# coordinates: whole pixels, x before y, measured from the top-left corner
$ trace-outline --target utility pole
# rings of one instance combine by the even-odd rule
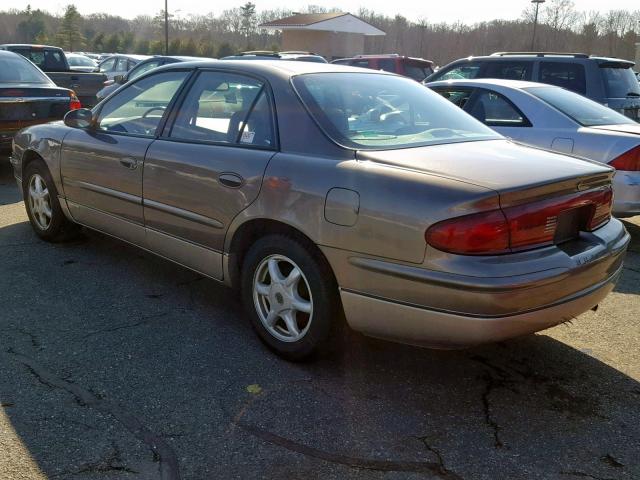
[[[531,0],[531,3],[535,4],[535,12],[533,30],[532,38],[531,43],[531,52],[535,51],[535,43],[537,26],[538,20],[539,6],[541,3],[545,3],[546,0]]]
[[[169,32],[168,11],[168,0],[165,0],[165,7],[164,12],[165,20],[164,18],[165,42],[165,55],[169,56]]]

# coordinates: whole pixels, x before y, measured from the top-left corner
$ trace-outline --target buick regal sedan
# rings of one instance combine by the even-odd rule
[[[289,359],[302,359],[324,346],[343,316],[351,328],[372,336],[425,346],[455,348],[531,333],[571,319],[598,304],[611,291],[620,273],[629,237],[621,223],[611,216],[613,168],[513,144],[439,96],[412,80],[390,74],[337,65],[279,61],[220,61],[175,64],[155,69],[129,83],[91,111],[79,109],[66,115],[64,122],[29,128],[17,135],[12,160],[32,227],[43,240],[54,241],[69,237],[81,225],[110,234],[240,290],[247,312],[258,335],[272,350]]]

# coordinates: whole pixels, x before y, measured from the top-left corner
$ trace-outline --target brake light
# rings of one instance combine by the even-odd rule
[[[517,206],[459,217],[439,222],[431,226],[425,233],[426,242],[434,248],[451,253],[470,255],[482,255],[508,253],[553,244],[556,240],[561,242],[581,230],[592,231],[603,225],[610,219],[613,197],[611,188],[567,195]],[[565,214],[567,218],[563,221]]]
[[[74,110],[82,108],[81,102],[73,91],[71,91],[70,94],[70,99],[69,110]]]
[[[617,170],[626,171],[640,171],[640,146],[638,146],[624,153],[609,163],[609,165],[613,167]]]

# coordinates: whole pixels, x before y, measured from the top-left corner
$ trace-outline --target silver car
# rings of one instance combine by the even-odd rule
[[[155,69],[128,83],[92,110],[68,112],[64,122],[28,128],[16,135],[12,162],[34,232],[49,242],[70,237],[80,224],[119,238],[240,290],[248,315],[261,340],[281,355],[295,360],[309,355],[323,346],[343,317],[353,329],[374,336],[413,344],[447,348],[462,347],[534,332],[571,319],[599,303],[615,287],[630,237],[619,220],[611,217],[613,168],[511,143],[416,81],[385,73],[335,65],[304,62],[236,61],[177,63]]]
[[[615,195],[613,212],[616,216],[626,217],[640,214],[640,124],[625,116],[580,95],[561,88],[544,84],[512,80],[480,79],[476,80],[455,80],[429,83],[427,86],[438,92],[482,122],[505,136],[522,143],[563,153],[571,154],[610,165],[617,170],[613,183]]]

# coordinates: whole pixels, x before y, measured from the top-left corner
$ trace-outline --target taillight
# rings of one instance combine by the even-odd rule
[[[459,217],[436,223],[425,232],[425,239],[429,245],[440,250],[456,254],[477,255],[497,254],[518,251],[548,245],[575,237],[580,230],[592,231],[603,225],[610,219],[613,197],[611,188],[573,194],[511,207]]]
[[[70,99],[69,110],[73,110],[82,108],[81,102],[80,101],[74,92],[72,92],[74,91],[70,92]]]
[[[617,170],[626,171],[640,171],[640,145],[619,156],[608,164],[613,167]]]

